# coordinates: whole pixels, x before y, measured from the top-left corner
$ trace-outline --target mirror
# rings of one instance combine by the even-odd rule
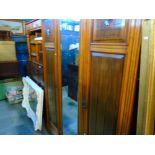
[[[61,48],[62,76],[62,108],[63,116],[62,114],[63,124],[63,134],[68,135],[74,135],[78,134],[78,102],[77,98],[78,94],[78,75],[79,55],[79,48],[80,28],[80,20],[70,19],[61,19],[60,22],[61,43]]]

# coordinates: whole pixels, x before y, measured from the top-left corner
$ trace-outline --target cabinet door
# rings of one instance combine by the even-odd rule
[[[60,47],[60,39],[59,24],[58,20],[49,19],[45,19],[44,21],[43,19],[43,36],[44,52],[43,57],[44,67],[44,71],[45,91],[45,96],[46,110],[47,126],[50,131],[54,134],[61,134],[62,132],[62,120],[61,114],[62,116],[61,107],[61,74]]]
[[[80,52],[80,59],[79,82],[79,133],[82,134],[122,134],[128,134],[129,132],[132,114],[134,100],[136,79],[138,66],[140,46],[140,36],[141,20],[110,19],[97,19],[95,20],[81,20],[81,29]]]

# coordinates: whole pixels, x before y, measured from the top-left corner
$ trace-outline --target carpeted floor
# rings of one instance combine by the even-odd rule
[[[78,119],[78,107],[77,102],[72,99],[69,97],[68,96],[68,87],[66,86],[62,88],[63,96],[63,103],[62,101],[63,107],[63,134],[66,135],[77,135],[77,131],[78,127],[77,129]]]
[[[42,131],[34,131],[33,124],[31,119],[27,117],[26,112],[26,111],[23,107],[22,109],[21,103],[17,104],[9,104],[6,100],[2,100],[1,102],[0,100],[0,135],[48,135],[48,133],[45,128],[43,122],[43,127]]]

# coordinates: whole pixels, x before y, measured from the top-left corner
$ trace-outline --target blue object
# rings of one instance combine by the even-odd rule
[[[18,61],[28,60],[28,53],[17,53],[17,57]]]
[[[75,64],[75,60],[76,54],[80,53],[78,49],[69,50],[69,46],[72,44],[74,44],[79,43],[79,39],[80,35],[79,32],[64,30],[62,30],[61,33],[61,48],[62,46],[61,50],[62,58],[61,56],[62,60],[62,86],[64,86],[68,85],[68,64]]]
[[[20,61],[18,62],[19,66],[19,72],[21,76],[26,76],[27,75],[26,71],[26,67],[27,61]]]
[[[21,36],[17,35],[12,35],[12,41],[15,41],[16,49],[16,54],[18,62],[19,68],[19,72],[21,76],[25,76],[27,75],[26,70],[26,66],[28,58],[28,53],[27,40],[27,36],[25,35],[19,35]]]
[[[23,42],[27,43],[27,36],[23,35],[25,36],[21,36],[13,35],[11,39],[17,43],[19,42]]]
[[[28,53],[28,51],[27,44],[23,43],[20,43],[16,44],[16,52],[19,53]]]

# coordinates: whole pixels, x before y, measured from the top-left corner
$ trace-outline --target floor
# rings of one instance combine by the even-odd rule
[[[7,100],[3,100],[1,101],[0,102],[0,135],[48,135],[48,133],[45,128],[43,122],[43,127],[42,131],[34,131],[33,124],[31,119],[27,117],[26,112],[26,111],[23,107],[22,109],[21,103],[15,104],[9,104]]]
[[[68,87],[66,86],[62,88],[63,96],[63,103],[62,101],[63,107],[63,134],[66,135],[77,135],[77,131],[78,127],[77,126],[78,122],[77,118],[78,120],[78,108],[77,104],[78,106],[77,102],[69,97],[68,96]]]
[[[27,117],[26,111],[23,107],[22,109],[21,103],[14,104],[10,104],[7,100],[1,100],[0,103],[0,135],[48,135],[48,133],[45,127],[43,122],[43,127],[42,131],[34,131],[33,123],[31,119]],[[77,129],[78,119],[77,121],[78,115],[78,109],[77,102],[69,97],[68,96],[68,87],[63,87],[63,134],[66,135],[77,135]]]

